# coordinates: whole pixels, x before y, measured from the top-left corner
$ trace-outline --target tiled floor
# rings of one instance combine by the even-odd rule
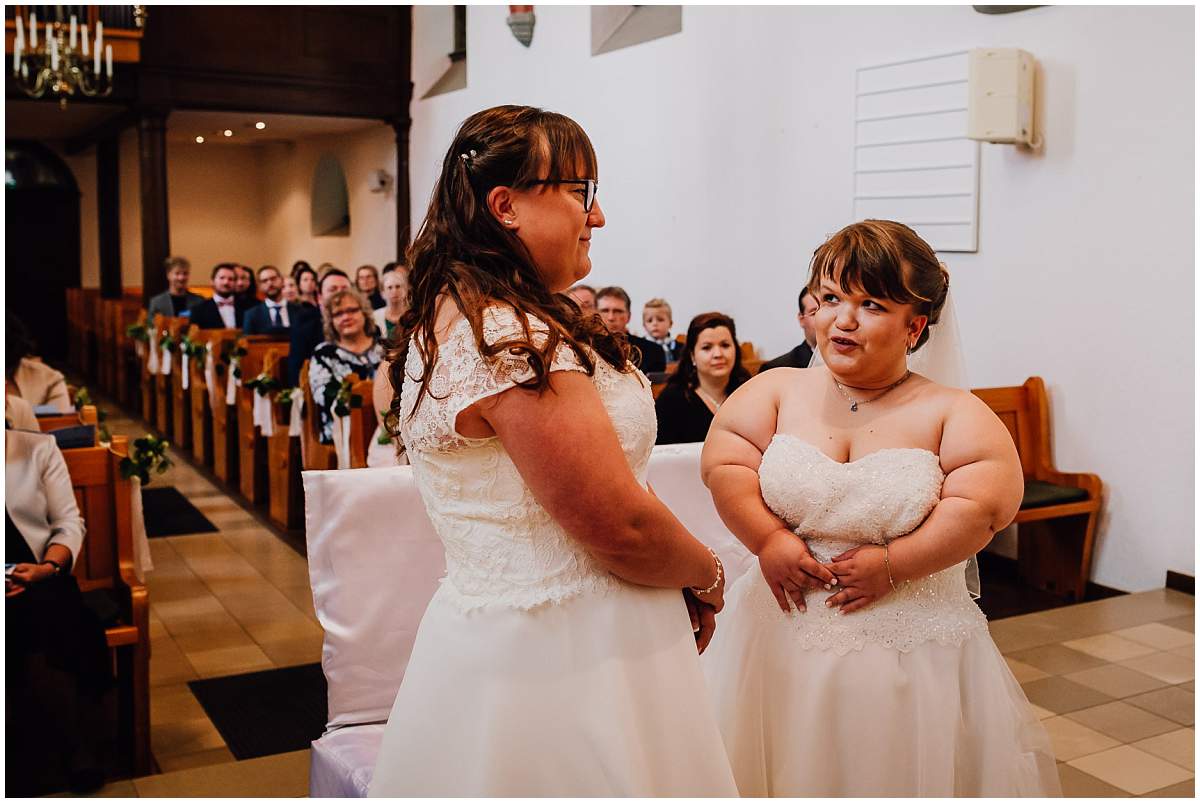
[[[152,483],[176,486],[220,529],[218,533],[151,539],[154,570],[149,576],[152,638],[152,744],[164,774],[109,784],[102,796],[302,796],[308,793],[308,750],[237,763],[186,684],[188,680],[312,662],[320,659],[322,632],[314,616],[305,560],[185,461],[177,459],[175,467]],[[1194,601],[1192,596],[1161,590],[1114,598],[993,622],[991,633],[1052,737],[1066,797],[1144,796],[1194,797]],[[137,435],[143,430],[127,418],[110,422],[115,433]]]

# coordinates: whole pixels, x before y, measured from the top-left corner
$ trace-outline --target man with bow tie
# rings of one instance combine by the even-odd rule
[[[258,270],[258,284],[265,297],[264,302],[253,307],[246,312],[244,323],[244,332],[249,335],[258,334],[288,334],[292,323],[300,314],[299,304],[287,303],[283,297],[283,278],[276,266],[266,265]]]
[[[191,321],[201,329],[242,328],[246,310],[249,305],[235,296],[236,273],[232,263],[220,263],[213,269],[212,276],[213,297],[194,308],[191,314]]]

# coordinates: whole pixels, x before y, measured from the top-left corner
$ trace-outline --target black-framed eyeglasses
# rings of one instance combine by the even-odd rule
[[[590,213],[593,207],[598,188],[598,183],[595,179],[557,180],[545,179],[547,180],[536,180],[528,183],[535,185],[546,185],[575,184],[584,186],[585,190],[584,201],[584,209],[585,213]]]

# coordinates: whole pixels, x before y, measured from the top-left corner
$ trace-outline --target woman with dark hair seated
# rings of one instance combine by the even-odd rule
[[[315,307],[318,303],[318,273],[306,262],[298,260],[293,267],[291,275],[296,282],[298,293],[298,303],[306,303]]]
[[[373,320],[370,304],[359,292],[348,289],[334,293],[325,306],[325,341],[315,348],[309,366],[309,382],[314,400],[319,409],[321,427],[319,441],[323,443],[333,443],[333,412],[343,379],[353,373],[363,380],[373,379],[382,357],[378,330]]]
[[[37,347],[25,325],[9,311],[6,315],[6,327],[5,364],[6,394],[23,398],[35,409],[42,406],[51,407],[62,414],[71,410],[72,406],[64,375],[41,361],[37,356]]]
[[[60,791],[55,782],[64,769],[72,792],[94,791],[105,782],[98,747],[104,734],[101,699],[113,682],[104,626],[85,604],[71,569],[82,545],[85,530],[66,465],[52,435],[9,429],[6,433],[5,659],[6,667],[7,792],[24,796]]]
[[[702,442],[717,411],[732,392],[750,379],[750,374],[743,366],[734,320],[722,313],[710,312],[696,316],[690,323],[683,352],[677,369],[656,401],[658,425],[657,444]]]

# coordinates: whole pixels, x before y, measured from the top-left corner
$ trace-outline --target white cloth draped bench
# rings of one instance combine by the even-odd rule
[[[312,744],[310,794],[314,797],[363,797],[368,790],[384,727],[402,679],[422,615],[445,571],[443,550],[426,515],[409,466],[383,468],[303,472],[309,568],[316,613],[325,633],[322,664],[328,684],[328,719],[326,733]],[[649,468],[649,482],[656,493],[694,535],[718,552],[726,567],[728,584],[753,565],[754,559],[723,525],[699,476],[700,443],[655,447]]]

